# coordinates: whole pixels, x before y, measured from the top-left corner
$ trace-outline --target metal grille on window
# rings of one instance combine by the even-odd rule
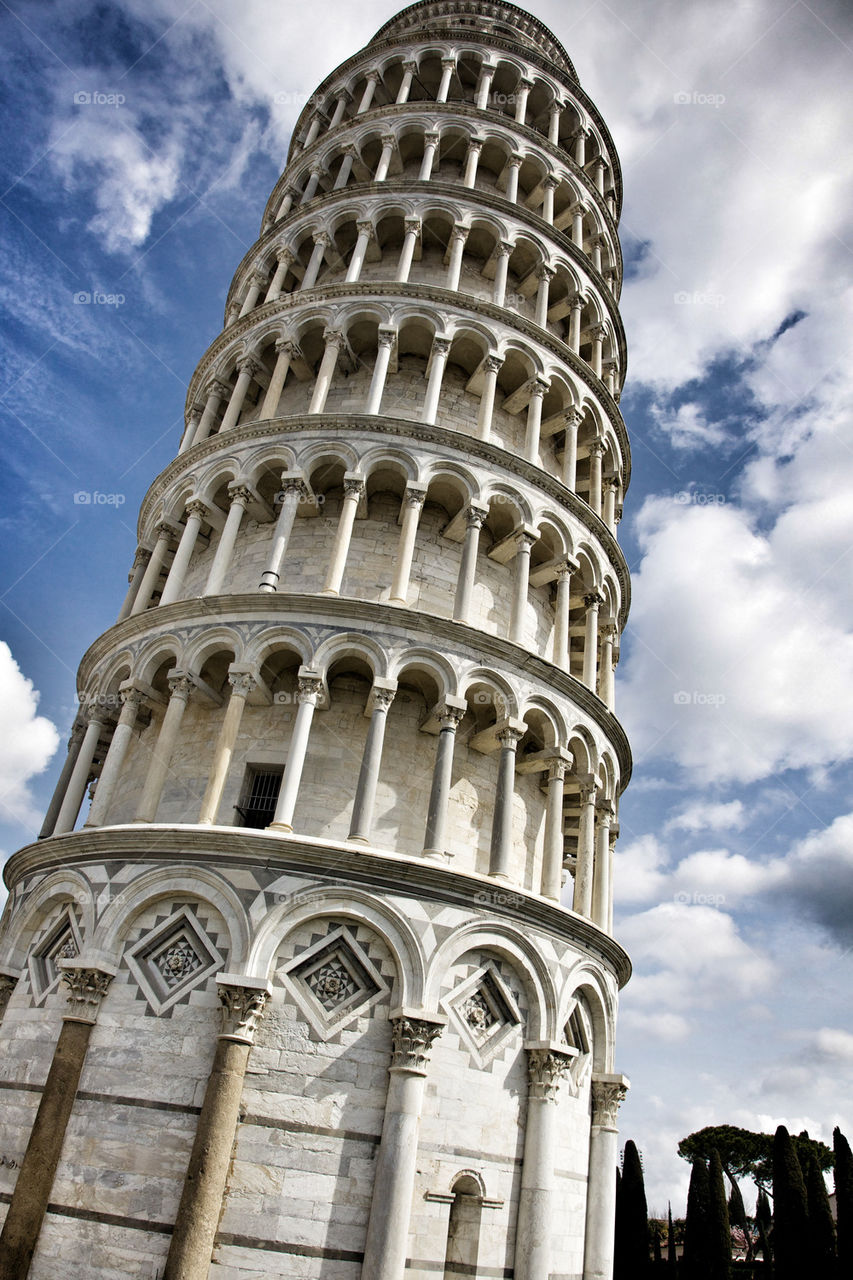
[[[243,800],[235,807],[243,827],[259,829],[267,827],[273,820],[283,774],[283,769],[265,771],[250,769],[246,782]]]

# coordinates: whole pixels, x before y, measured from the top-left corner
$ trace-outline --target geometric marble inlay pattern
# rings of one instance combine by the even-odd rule
[[[351,930],[339,926],[325,935],[316,938],[278,971],[278,977],[284,984],[317,1035],[324,1040],[352,1020],[364,1013],[389,992],[389,984]]]
[[[188,907],[182,907],[147,931],[125,954],[126,963],[153,1012],[159,1016],[207,981],[211,974],[224,968],[224,957],[194,912]]]
[[[515,998],[492,960],[474,970],[450,995],[445,1002],[462,1042],[468,1048],[479,1067],[486,1067],[505,1046],[523,1020]]]
[[[42,938],[38,940],[29,958],[28,965],[32,989],[35,999],[39,1001],[58,984],[60,973],[59,962],[76,958],[81,949],[81,941],[76,920],[67,907],[58,919],[52,923]]]

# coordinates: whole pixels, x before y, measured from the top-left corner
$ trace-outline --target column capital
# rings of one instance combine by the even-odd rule
[[[501,369],[504,363],[505,358],[496,354],[490,354],[485,357],[484,364],[484,368],[486,372],[497,374]]]
[[[445,69],[455,69],[457,64],[457,60],[455,56],[446,56],[441,59],[441,66]]]
[[[573,1054],[545,1045],[527,1045],[528,1098],[551,1102],[558,1102],[560,1080],[567,1073]]]
[[[217,396],[222,399],[229,395],[230,391],[229,386],[225,382],[218,378],[213,378],[207,386],[207,392],[208,396]]]
[[[369,82],[376,84],[379,82],[380,77],[380,73],[377,69],[373,69],[366,74],[365,79]]]
[[[229,671],[228,676],[228,680],[233,692],[232,696],[247,698],[257,686],[257,681],[255,677],[251,672],[243,671]]]
[[[370,714],[377,711],[385,714],[390,708],[396,695],[396,686],[392,688],[381,686],[374,684],[370,692],[368,699],[368,706]]]
[[[271,984],[264,978],[227,973],[219,973],[216,979],[221,1009],[221,1024],[220,1039],[227,1039],[252,1045],[256,1030],[272,992]]]
[[[192,678],[188,673],[178,672],[168,674],[167,679],[171,698],[176,698],[181,700],[188,701],[195,684]]]
[[[547,767],[547,776],[549,781],[559,780],[563,782],[571,765],[571,759],[567,759],[560,755],[556,755],[548,760]]]
[[[520,168],[525,158],[523,154],[518,152],[512,152],[509,157],[507,163],[509,167]]]
[[[434,130],[425,131],[424,138],[425,146],[438,145],[440,138],[439,132]]]
[[[196,517],[203,521],[209,513],[209,508],[207,504],[200,499],[192,499],[185,504],[185,511],[188,517]]]
[[[375,238],[375,227],[372,219],[361,219],[356,222],[356,227],[359,235],[365,235],[370,239]]]
[[[145,697],[145,691],[137,686],[131,685],[126,686],[121,686],[119,690],[119,696],[123,707],[130,706],[134,708],[137,714]]]
[[[312,233],[312,239],[315,245],[321,245],[325,248],[329,248],[332,242],[332,239],[328,232],[321,230]]]
[[[479,505],[471,504],[467,509],[465,513],[466,525],[468,529],[475,528],[479,530],[483,525],[489,514],[488,509]]]
[[[499,242],[497,250],[497,257],[507,257],[512,254],[514,247],[509,241],[502,241]]]
[[[550,388],[550,383],[541,378],[535,377],[530,384],[530,389],[531,397],[544,397]]]
[[[427,1017],[410,1015],[401,1010],[392,1012],[392,1051],[391,1070],[404,1071],[425,1076],[429,1053],[434,1042],[443,1029],[446,1019],[440,1019],[434,1015]]]
[[[228,486],[227,492],[232,505],[236,504],[246,507],[252,498],[252,491],[247,485],[236,482],[231,482]]]
[[[345,476],[343,482],[344,497],[361,499],[365,491],[365,482],[363,477],[357,476]]]
[[[470,233],[470,227],[464,224],[458,223],[454,223],[451,233],[451,240],[463,243],[467,242],[467,238]]]
[[[386,132],[381,135],[381,142],[384,147],[390,147],[396,150],[397,144],[397,135],[391,132]]]
[[[261,366],[260,360],[253,356],[246,356],[238,361],[236,368],[240,375],[246,373],[252,376],[260,370]]]
[[[433,340],[431,356],[446,356],[449,352],[452,340],[448,337],[440,336],[435,336]]]
[[[582,309],[587,300],[585,295],[581,292],[576,292],[568,297],[567,301],[572,309]]]
[[[473,137],[469,139],[468,148],[468,152],[474,151],[478,154],[480,153],[486,140],[482,138]]]
[[[298,345],[294,339],[288,336],[284,336],[277,339],[275,343],[275,348],[277,355],[286,354],[292,359],[298,354],[299,350]]]
[[[424,504],[427,495],[427,491],[425,487],[407,484],[403,497],[404,504],[408,507],[420,509]]]
[[[250,287],[256,287],[259,289],[263,288],[267,281],[266,275],[259,270],[255,270],[249,277],[247,282]]]
[[[604,597],[599,591],[593,591],[583,595],[583,601],[587,609],[596,608],[604,603]]]
[[[592,1124],[597,1127],[615,1129],[617,1125],[617,1117],[619,1106],[624,1099],[630,1086],[629,1080],[622,1074],[593,1074],[591,1083],[592,1105]]]
[[[413,73],[417,72],[418,68],[418,63],[414,58],[404,59],[402,64],[404,71],[410,71]]]
[[[560,178],[553,174],[548,174],[543,181],[543,187],[555,190],[560,184]]]
[[[404,219],[404,226],[406,234],[414,233],[419,238],[422,230],[422,220],[418,217],[408,217]]]
[[[305,670],[300,672],[297,678],[297,701],[300,705],[305,704],[316,705],[323,692],[323,682],[319,673],[311,672]]]
[[[438,721],[440,730],[449,729],[455,731],[467,712],[467,704],[463,707],[452,706],[447,703],[442,703],[435,709],[434,714]]]
[[[556,275],[556,269],[543,262],[537,269],[536,274],[537,278],[541,281],[549,281]]]
[[[275,256],[276,262],[280,265],[290,265],[295,259],[295,255],[292,249],[286,246],[281,246],[275,250]]]
[[[378,331],[378,343],[379,347],[387,347],[392,348],[397,339],[398,333],[396,329],[389,326],[379,326]]]
[[[68,989],[67,1002],[70,1008],[63,1020],[94,1023],[97,1019],[101,1002],[108,990],[116,971],[114,967],[103,964],[94,965],[89,961],[78,957],[74,959],[59,961],[58,966],[62,981]]]
[[[318,177],[322,176],[325,171],[324,163],[318,159],[313,161],[309,168],[309,175]]]
[[[524,735],[527,728],[526,724],[522,727],[512,723],[508,723],[497,730],[495,737],[502,748],[510,748],[514,751]]]
[[[594,456],[599,458],[603,457],[605,450],[605,444],[603,440],[599,439],[594,439],[589,446],[589,450],[590,456]]]
[[[539,539],[538,531],[525,527],[523,527],[516,532],[514,539],[517,549],[516,554],[529,552]]]
[[[329,347],[339,348],[342,344],[344,340],[344,335],[341,330],[331,329],[325,329],[323,335],[324,343]]]
[[[589,333],[592,338],[597,341],[603,341],[607,338],[608,332],[607,326],[603,324],[599,324],[590,328]]]

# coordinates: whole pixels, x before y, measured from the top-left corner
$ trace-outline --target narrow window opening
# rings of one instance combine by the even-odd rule
[[[258,767],[248,766],[240,801],[235,807],[239,820],[238,825],[248,828],[262,829],[268,826],[273,820],[283,775],[283,768]]]

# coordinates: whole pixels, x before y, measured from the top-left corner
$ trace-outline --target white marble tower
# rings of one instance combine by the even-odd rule
[[[540,22],[508,3],[426,0],[404,10],[321,84],[304,110],[256,242],[233,276],[223,327],[191,378],[181,447],[143,499],[131,586],[117,622],[84,655],[79,674],[80,713],[41,839],[10,858],[0,944],[3,1013],[0,1280],[59,1278],[421,1280],[464,1275],[532,1280],[604,1280],[611,1275],[617,1112],[627,1083],[614,1069],[615,1006],[630,964],[612,934],[612,852],[631,757],[614,709],[614,668],[629,601],[628,572],[615,535],[631,461],[618,401],[625,371],[618,222],[622,184],[612,140],[559,41]]]

